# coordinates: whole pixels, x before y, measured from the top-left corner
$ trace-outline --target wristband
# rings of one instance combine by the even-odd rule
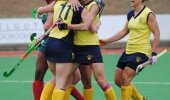
[[[63,30],[67,29],[67,24],[65,23],[62,23],[58,24],[58,26],[59,30]]]
[[[156,56],[158,54],[156,52],[152,52],[152,56]]]

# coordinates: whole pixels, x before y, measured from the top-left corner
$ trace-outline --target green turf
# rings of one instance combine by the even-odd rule
[[[19,58],[19,56],[17,56],[12,57],[0,57],[0,100],[33,100],[32,89],[32,82],[34,78],[34,76],[35,66],[34,68],[36,56],[31,56],[26,59],[22,64],[10,77],[6,78],[5,79],[2,75],[4,71],[9,71],[13,65]],[[170,54],[168,53],[161,57],[155,65],[145,68],[133,81],[142,94],[146,96],[151,100],[169,100],[170,88],[170,82],[169,78],[170,74]],[[104,59],[105,71],[108,81],[112,84],[113,88],[115,89],[118,100],[120,100],[120,90],[113,82],[115,65],[120,55],[118,54],[114,54],[116,55],[103,55]],[[101,90],[92,77],[93,81],[93,86],[95,91],[94,94],[94,100],[105,100],[104,96]],[[48,72],[45,78],[45,81],[49,81],[47,80],[50,79],[51,75],[49,71]],[[82,86],[81,82],[77,84],[78,89],[82,92]],[[75,100],[72,97],[71,100]]]

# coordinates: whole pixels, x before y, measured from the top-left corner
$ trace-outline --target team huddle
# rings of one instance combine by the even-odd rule
[[[83,1],[73,0],[68,1],[66,0],[46,0],[47,6],[37,8],[37,15],[45,17],[44,26],[45,31],[51,30],[48,36],[38,49],[38,52],[36,64],[35,79],[33,83],[33,88],[34,100],[69,100],[69,96],[71,95],[77,100],[93,100],[93,92],[94,92],[91,81],[92,72],[96,81],[105,95],[106,100],[117,100],[116,94],[113,88],[109,83],[106,78],[104,68],[102,55],[100,50],[100,46],[106,45],[109,43],[117,41],[123,38],[128,34],[129,36],[126,47],[124,51],[119,59],[115,70],[114,81],[117,86],[120,87],[121,93],[121,100],[130,100],[131,98],[134,100],[147,100],[147,98],[141,95],[132,82],[132,80],[136,75],[136,70],[137,66],[149,60],[152,62],[149,64],[154,64],[157,60],[156,54],[159,44],[160,38],[160,34],[158,25],[155,16],[151,10],[143,4],[146,0],[130,0],[131,5],[134,9],[130,11],[127,15],[127,21],[123,29],[111,37],[107,39],[101,39],[100,41],[97,32],[100,27],[100,17],[104,7],[104,1],[94,0],[81,0]],[[48,68],[49,68],[53,76],[51,78],[48,82],[44,85],[43,79],[46,72]],[[83,93],[81,93],[75,86],[81,79],[83,86]],[[154,38],[151,48],[150,37],[152,31]]]

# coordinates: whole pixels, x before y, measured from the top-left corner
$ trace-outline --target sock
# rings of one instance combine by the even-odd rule
[[[72,88],[72,86],[70,86],[66,88],[65,91],[64,99],[62,100],[69,100],[70,95]]]
[[[76,100],[84,100],[84,97],[82,95],[74,85],[72,85],[72,89],[71,94]]]
[[[110,88],[106,89],[104,93],[106,98],[106,100],[117,100],[116,97],[116,95],[112,87],[110,85]]]
[[[93,88],[89,88],[91,89],[83,89],[83,92],[84,100],[93,100],[93,92],[94,92]]]
[[[33,88],[33,92],[34,100],[40,100],[40,97],[44,86],[44,82],[42,81],[34,81],[32,84]]]
[[[105,91],[111,87],[112,86],[108,83],[107,83],[103,86],[102,90],[103,88],[103,91]]]
[[[53,83],[49,82],[48,81],[45,85],[41,95],[41,98],[38,100],[50,100],[55,86]]]
[[[129,86],[121,86],[121,97],[122,99],[120,100],[130,100],[130,99],[132,95],[132,89],[131,85]]]
[[[52,96],[52,100],[64,100],[65,91],[58,89],[54,89]]]
[[[143,96],[142,96],[134,85],[135,84],[131,84],[132,90],[132,96],[133,100],[143,100]]]

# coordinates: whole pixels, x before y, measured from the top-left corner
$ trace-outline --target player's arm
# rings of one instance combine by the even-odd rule
[[[160,38],[160,32],[156,18],[154,14],[152,13],[149,14],[148,23],[149,27],[152,32],[154,37],[152,47],[152,52],[155,52],[156,53],[159,46]]]
[[[123,29],[114,35],[107,39],[106,39],[108,43],[117,41],[123,38],[129,33],[128,27],[128,23],[127,21]]]
[[[54,13],[50,12],[49,11],[47,19],[44,24],[44,29],[47,30],[52,26],[53,22],[53,14]]]
[[[95,23],[93,22],[90,27],[90,31],[93,32],[97,33],[98,30],[101,24],[101,23],[100,19],[99,21]]]
[[[53,6],[54,8],[55,1],[54,1],[48,5],[41,7],[40,6],[37,10],[38,15],[42,15],[44,13],[53,12],[54,11]]]
[[[90,28],[90,31],[93,32],[97,33],[98,30],[101,24],[101,23],[100,19],[99,21],[95,23],[93,22]],[[103,0],[95,0],[99,8],[99,15],[100,17],[102,13],[105,6],[105,4]]]
[[[117,41],[125,37],[129,32],[128,25],[128,21],[127,21],[123,29],[114,35],[106,39],[102,39],[101,38],[100,43],[102,46],[107,44],[113,42]]]
[[[71,24],[67,25],[69,29],[78,30],[89,30],[92,24],[94,19],[97,15],[99,11],[99,9],[98,5],[93,5],[90,10],[91,11],[87,11],[87,9],[84,9],[81,15],[82,19],[82,22],[84,23],[76,24]]]

